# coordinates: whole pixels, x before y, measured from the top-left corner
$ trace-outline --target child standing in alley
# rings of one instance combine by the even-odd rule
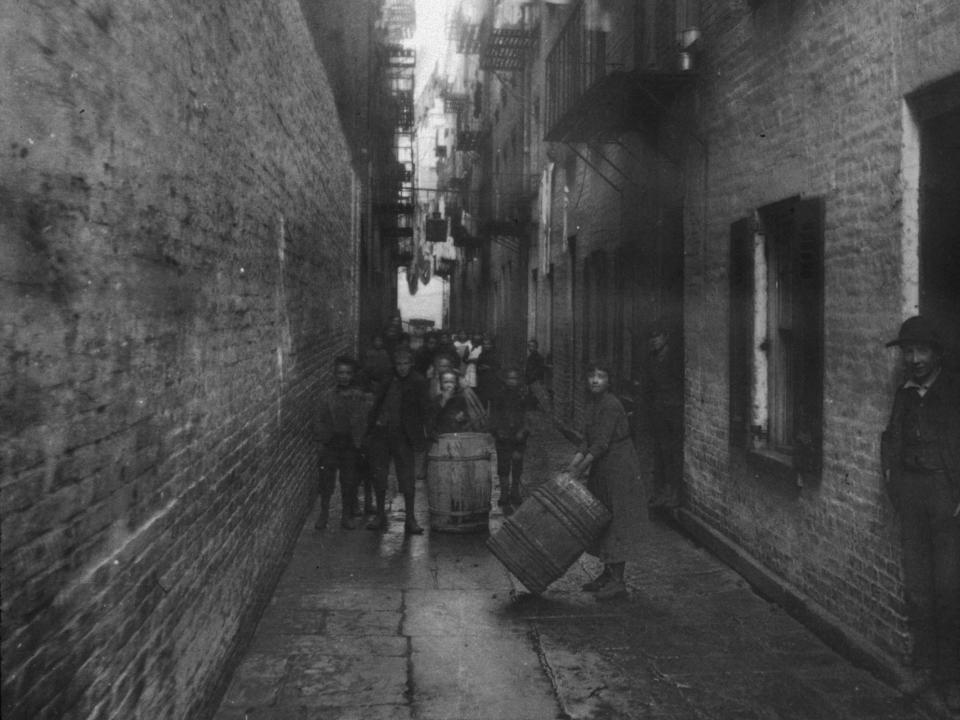
[[[516,367],[509,367],[503,372],[501,385],[492,395],[490,405],[489,430],[494,437],[497,455],[497,468],[500,484],[500,494],[498,503],[506,516],[512,514],[514,508],[522,502],[521,481],[526,443],[530,433],[526,412],[527,400],[523,389],[521,372]]]
[[[368,396],[355,383],[358,366],[357,360],[346,356],[338,356],[334,362],[335,387],[323,395],[316,419],[320,464],[319,474],[321,510],[314,527],[319,530],[326,528],[329,518],[330,504],[338,474],[340,483],[342,504],[341,527],[345,529],[353,529],[352,506],[357,494],[357,467],[360,448],[366,431],[369,408]]]
[[[377,516],[366,525],[370,530],[385,530],[388,525],[385,500],[389,467],[393,461],[400,491],[405,500],[405,533],[410,534],[422,534],[423,530],[416,521],[414,509],[416,475],[415,466],[415,453],[424,451],[427,446],[426,426],[429,418],[430,402],[427,381],[413,370],[413,352],[407,346],[399,346],[393,354],[394,370],[392,376],[379,391],[369,417],[368,444],[370,461],[372,466],[377,507]]]

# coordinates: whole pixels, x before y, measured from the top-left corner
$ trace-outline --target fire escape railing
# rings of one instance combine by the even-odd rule
[[[398,262],[403,263],[403,259],[411,247],[414,232],[413,217],[415,209],[413,148],[414,104],[413,95],[416,51],[397,44],[386,46],[386,64],[384,74],[388,95],[384,100],[383,110],[389,114],[392,135],[391,158],[380,170],[374,190],[374,207],[381,233],[384,238],[398,242]],[[395,0],[392,7],[398,17],[405,18],[405,3]]]
[[[564,26],[555,44],[548,54],[546,63],[547,85],[545,116],[547,129],[554,127],[568,110],[575,106],[589,88],[606,75],[606,31],[590,28],[587,23],[586,3],[580,3]]]

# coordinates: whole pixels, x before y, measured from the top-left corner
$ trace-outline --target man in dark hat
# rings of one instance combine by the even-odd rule
[[[641,371],[643,375],[642,388],[649,429],[653,442],[653,490],[650,500],[650,505],[669,508],[677,507],[680,503],[682,483],[683,431],[683,361],[678,352],[667,324],[662,321],[653,322],[648,331],[648,355]]]
[[[900,348],[907,379],[896,392],[892,413],[881,444],[883,474],[887,493],[900,518],[903,548],[902,561],[906,609],[913,638],[913,653],[910,659],[911,677],[902,689],[915,695],[936,684],[951,711],[960,712],[960,378],[947,372],[942,365],[943,345],[936,327],[923,316],[914,316],[903,322],[897,338],[886,345]]]
[[[546,361],[539,351],[538,341],[532,338],[527,342],[528,353],[524,367],[524,378],[529,391],[539,409],[549,413],[551,410],[549,396],[545,386],[546,374]]]

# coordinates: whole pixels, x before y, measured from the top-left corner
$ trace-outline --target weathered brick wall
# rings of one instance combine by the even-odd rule
[[[822,608],[876,646],[896,654],[904,649],[895,518],[879,492],[878,435],[885,423],[896,378],[896,354],[882,347],[901,322],[901,189],[899,185],[902,95],[926,82],[960,70],[960,6],[945,0],[904,5],[880,0],[830,3],[769,0],[752,13],[745,2],[715,0],[704,2],[702,72],[699,88],[699,131],[707,146],[690,145],[686,227],[695,229],[687,239],[686,370],[688,384],[686,474],[692,511],[728,536]],[[825,411],[824,466],[820,482],[798,490],[789,481],[745,464],[728,450],[727,265],[730,224],[753,209],[796,194],[825,198]]]
[[[554,265],[553,293],[553,389],[560,418],[576,427],[581,423],[585,389],[583,357],[631,358],[631,348],[651,321],[671,313],[679,320],[678,302],[683,289],[662,277],[662,256],[681,252],[665,222],[671,208],[680,206],[679,166],[655,148],[656,137],[626,132],[617,141],[594,146],[578,145],[577,149],[590,163],[570,152],[558,153],[553,196],[551,261]],[[618,296],[616,292],[620,248],[629,248],[635,257],[638,271]],[[599,334],[584,309],[591,303],[602,303],[605,310],[599,314],[606,327],[608,347],[595,347],[590,338]],[[605,255],[605,278],[596,286],[586,286],[585,261],[599,251]],[[576,236],[575,266],[571,267],[568,238]],[[621,377],[613,378],[617,384],[628,380],[626,368]],[[619,338],[624,347],[614,348],[614,339]],[[562,224],[565,207],[567,222]]]
[[[0,11],[2,160],[0,164],[0,311],[3,326],[2,413],[2,713],[4,718],[201,718],[241,632],[275,580],[283,553],[312,501],[315,456],[310,434],[311,401],[329,380],[332,355],[356,344],[354,241],[350,220],[351,169],[332,98],[296,1],[174,2],[170,0],[55,3],[5,3]]]

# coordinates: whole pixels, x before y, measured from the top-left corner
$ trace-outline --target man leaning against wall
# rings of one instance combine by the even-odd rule
[[[924,316],[913,316],[902,324],[898,336],[887,345],[899,347],[907,380],[897,389],[889,422],[882,436],[882,465],[886,491],[898,515],[901,529],[904,598],[914,645],[910,660],[911,677],[902,689],[909,694],[919,694],[935,687],[952,713],[960,713],[960,378],[943,366],[944,345],[937,327]]]

